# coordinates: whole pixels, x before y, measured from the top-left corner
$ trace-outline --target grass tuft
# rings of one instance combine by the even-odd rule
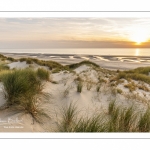
[[[4,94],[7,101],[7,105],[8,109],[13,109],[18,112],[26,113],[30,114],[33,118],[33,119],[39,123],[43,123],[44,120],[42,119],[46,118],[48,119],[49,117],[47,113],[41,107],[41,102],[49,99],[50,95],[42,92],[43,88],[43,85],[41,81],[37,75],[36,71],[29,69],[26,69],[22,70],[15,70],[7,72],[0,74],[0,79],[2,80],[4,87]]]
[[[9,66],[8,66],[4,64],[0,64],[0,71],[7,70],[9,70]]]
[[[7,60],[12,61],[12,62],[17,61],[15,59],[11,57],[7,57]]]
[[[4,90],[5,98],[7,99],[8,105],[11,105],[15,103],[18,103],[18,100],[19,98],[24,96],[29,95],[31,96],[36,94],[37,92],[41,92],[42,87],[42,83],[41,82],[37,77],[36,72],[30,69],[26,69],[22,70],[15,70],[1,74],[0,77],[1,81],[2,81],[4,86]]]
[[[77,92],[81,93],[82,92],[83,84],[82,82],[78,82],[77,87]]]
[[[51,79],[49,78],[50,74],[49,71],[42,68],[38,68],[37,70],[37,74],[38,76],[41,80],[45,80],[49,81]]]
[[[144,114],[140,116],[139,122],[138,125],[138,131],[143,132],[149,132],[150,130],[150,108],[148,108]]]
[[[135,131],[136,129],[136,124],[135,124],[137,119],[137,115],[134,110],[132,106],[128,108],[122,108],[121,106],[117,106],[115,101],[112,101],[109,105],[108,111],[110,116],[109,123],[108,123],[109,125],[108,132],[128,132]]]
[[[129,83],[123,86],[127,88],[128,88],[130,92],[132,92],[136,90],[136,84],[135,86],[134,82],[130,82],[132,83]]]
[[[99,115],[95,116],[90,117],[92,118],[82,118],[77,122],[76,123],[75,128],[74,126],[73,132],[103,132],[105,130],[101,119]]]
[[[64,107],[62,111],[62,120],[58,127],[60,132],[73,132],[73,128],[74,124],[76,121],[76,116],[78,112],[77,109],[76,105],[72,103],[70,103],[68,107]]]

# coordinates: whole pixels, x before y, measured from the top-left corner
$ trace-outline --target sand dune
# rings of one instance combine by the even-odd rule
[[[44,88],[43,92],[49,93],[51,95],[50,102],[47,104],[43,103],[42,105],[43,109],[48,108],[49,112],[50,120],[45,122],[43,126],[36,122],[33,122],[33,118],[28,114],[21,114],[13,112],[8,109],[0,111],[0,131],[3,132],[49,132],[53,132],[58,131],[58,126],[62,118],[62,108],[67,107],[72,103],[76,105],[79,112],[77,118],[84,117],[88,117],[92,116],[97,113],[101,113],[108,114],[108,108],[111,101],[115,99],[118,105],[123,105],[121,106],[128,107],[133,105],[137,110],[143,112],[147,109],[149,102],[150,95],[148,90],[139,89],[138,86],[141,85],[146,89],[150,89],[150,85],[144,82],[134,81],[136,80],[129,81],[126,79],[119,80],[120,83],[117,83],[117,80],[113,81],[109,81],[116,75],[117,75],[116,71],[108,70],[102,68],[120,69],[130,69],[135,68],[138,66],[149,66],[146,64],[129,63],[120,62],[118,65],[118,61],[114,62],[102,60],[100,62],[96,61],[101,67],[101,63],[102,64],[101,68],[96,68],[90,65],[85,64],[81,65],[71,71],[64,70],[53,73],[49,69],[51,81],[43,81]],[[31,68],[35,69],[43,67],[43,68],[49,70],[45,66],[41,66],[35,63],[30,65],[24,61],[22,62],[19,61],[15,62],[11,62],[7,64],[11,69],[20,69]],[[4,94],[3,82],[0,82],[0,94],[1,92],[0,101],[0,106],[4,106],[6,102]],[[129,89],[124,86],[131,83],[136,85],[136,89],[131,93]],[[82,79],[82,91],[80,92],[77,91],[77,87],[80,81]],[[99,85],[99,91],[97,89]]]

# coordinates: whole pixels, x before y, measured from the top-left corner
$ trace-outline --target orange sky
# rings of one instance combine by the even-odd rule
[[[128,47],[150,47],[149,41],[150,39],[150,18],[0,18],[0,48],[76,48],[80,47],[87,48],[110,47],[108,48],[121,47],[123,48]]]

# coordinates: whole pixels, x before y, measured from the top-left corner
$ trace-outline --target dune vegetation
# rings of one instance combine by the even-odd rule
[[[62,113],[62,119],[58,126],[58,132],[149,132],[150,130],[150,108],[147,108],[147,109],[143,114],[135,110],[133,106],[129,107],[126,108],[121,106],[117,106],[116,102],[114,101],[113,101],[109,103],[108,113],[106,114],[95,114],[90,117],[90,118],[86,116],[79,118],[78,115],[80,111],[77,109],[76,105],[71,103],[66,109],[65,107]]]
[[[31,115],[36,121],[40,122],[42,121],[42,117],[44,116],[48,117],[44,111],[44,110],[40,108],[41,102],[41,101],[48,100],[49,98],[49,94],[47,93],[42,92],[44,86],[42,82],[44,80],[48,80],[49,78],[49,72],[43,69],[39,69],[36,71],[35,71],[31,69],[21,69],[23,70],[18,70],[2,71],[0,73],[0,79],[4,86],[3,93],[6,100],[6,103],[4,108],[11,109],[18,112],[27,113]]]
[[[94,63],[89,61],[82,61],[82,62],[65,66],[53,61],[47,61],[31,58],[25,58],[15,59],[10,57],[6,57],[0,54],[0,80],[1,92],[6,102],[0,108],[0,112],[6,111],[16,114],[28,114],[32,117],[33,121],[42,125],[47,124],[46,129],[44,127],[44,131],[49,132],[150,132],[150,118],[149,97],[150,85],[149,87],[150,79],[149,73],[150,71],[150,67],[142,67],[126,71],[113,71],[105,69]],[[14,62],[29,64],[24,68],[20,69],[14,68],[10,69],[9,64],[13,63]]]

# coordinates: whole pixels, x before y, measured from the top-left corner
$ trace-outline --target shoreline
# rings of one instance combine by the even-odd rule
[[[93,62],[96,63],[103,68],[113,70],[125,70],[134,69],[138,67],[143,67],[150,66],[150,56],[130,56],[112,55],[95,55],[77,54],[51,54],[33,53],[6,53],[2,52],[0,53],[8,57],[12,57],[17,59],[25,57],[29,57],[43,60],[47,60],[55,61],[63,65],[67,65],[75,63],[78,63],[85,60],[88,60]]]
[[[79,56],[95,56],[110,57],[131,57],[146,58],[150,58],[150,56],[138,55],[107,55],[93,54],[94,55],[90,54],[59,54],[55,53],[57,54],[51,53],[30,53],[26,52],[28,53],[20,52],[17,53],[13,52],[0,52],[1,54],[12,55],[12,54],[19,55],[32,55],[30,56],[35,55],[39,55],[54,56],[68,56],[72,55]]]

